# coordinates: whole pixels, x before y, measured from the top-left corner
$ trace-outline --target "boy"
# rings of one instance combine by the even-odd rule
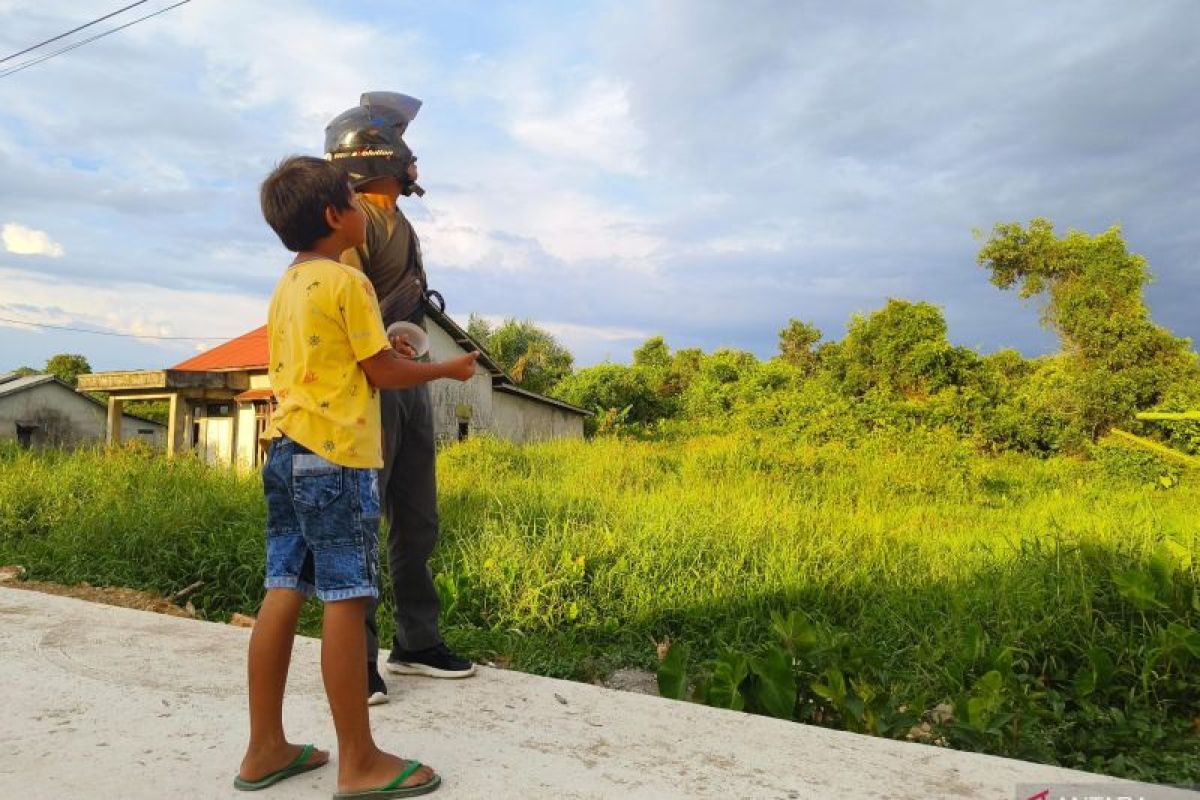
[[[377,596],[379,498],[375,470],[382,466],[378,388],[407,388],[439,378],[470,379],[478,352],[433,365],[404,358],[388,344],[371,284],[360,272],[337,262],[340,252],[363,243],[366,221],[344,176],[326,160],[295,156],[283,162],[261,185],[263,216],[295,258],[275,289],[268,312],[271,381],[279,405],[272,418],[272,443],[262,479],[268,507],[266,595],[250,639],[248,664],[250,741],[234,786],[244,790],[257,790],[328,763],[327,752],[288,743],[282,727],[282,702],[295,629],[305,597],[314,592],[324,603],[321,669],[336,731],[339,757],[337,798],[394,798],[427,793],[439,787],[441,778],[417,761],[406,761],[378,749],[371,734],[366,701],[366,650],[363,619],[368,600]]]

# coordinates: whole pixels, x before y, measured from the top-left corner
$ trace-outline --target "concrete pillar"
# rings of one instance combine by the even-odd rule
[[[232,421],[230,427],[230,446],[228,466],[236,467],[238,459],[239,419],[240,415],[237,409],[237,404],[230,400],[230,406],[232,413]]]
[[[110,446],[120,445],[121,440],[121,428],[123,401],[114,395],[110,394],[108,398],[107,437],[107,441]]]
[[[169,396],[169,410],[167,440],[167,457],[173,457],[181,447],[183,441],[181,427],[181,421],[179,411],[179,396],[176,392]]]
[[[194,449],[196,444],[193,434],[194,420],[194,409],[192,401],[186,397],[181,397],[180,401],[183,405],[182,422],[181,441],[183,444],[183,448],[190,451]]]

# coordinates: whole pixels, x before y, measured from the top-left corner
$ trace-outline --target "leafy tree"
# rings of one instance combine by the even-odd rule
[[[28,376],[42,374],[39,370],[26,366],[22,366],[12,370],[12,374],[18,377],[26,377]]]
[[[670,366],[671,362],[670,350],[662,336],[655,336],[648,339],[633,352],[633,365],[666,371]]]
[[[1072,385],[1082,428],[1093,440],[1115,424],[1128,420],[1137,410],[1158,404],[1173,385],[1195,381],[1198,368],[1188,340],[1177,338],[1151,320],[1142,292],[1151,277],[1144,257],[1129,252],[1117,225],[1096,236],[1072,230],[1061,238],[1055,235],[1051,222],[1040,217],[1024,227],[1018,223],[998,224],[977,256],[978,263],[991,272],[991,282],[1003,290],[1017,286],[1021,298],[1040,297],[1044,300],[1043,322],[1059,334],[1065,359],[1061,380]]]
[[[134,416],[161,423],[165,425],[169,423],[169,400],[147,400],[145,401],[126,401],[123,406],[123,411]]]
[[[492,327],[483,317],[475,313],[471,313],[468,320],[467,333],[473,339],[486,347],[491,336],[492,332]]]
[[[810,371],[815,367],[817,360],[817,355],[815,347],[822,337],[822,332],[814,325],[795,319],[790,319],[787,327],[779,332],[779,350],[784,361],[806,372]]]
[[[747,391],[758,393],[762,391],[762,386],[756,382],[761,365],[757,358],[751,353],[726,347],[704,356],[700,359],[696,373],[692,377],[683,396],[683,405],[689,415],[696,418],[719,416],[727,414],[745,398]]]
[[[62,353],[52,356],[47,362],[44,372],[52,374],[64,382],[73,387],[77,386],[79,374],[90,374],[92,370],[88,360],[83,355]]]
[[[660,388],[660,394],[665,398],[672,398],[682,395],[690,385],[695,376],[699,373],[700,367],[704,354],[699,348],[685,348],[675,352],[672,356],[667,374]]]
[[[979,357],[967,348],[951,346],[946,337],[947,327],[940,309],[926,302],[913,303],[890,298],[885,307],[867,316],[855,315],[850,322],[847,335],[837,348],[820,349],[834,362],[832,366],[847,393],[859,397],[874,389],[886,395],[899,395],[910,398],[926,396],[947,387],[964,385],[978,365]]]
[[[473,313],[468,321],[468,333],[486,347],[488,351],[521,387],[537,393],[546,393],[557,383],[572,372],[573,356],[552,335],[529,320],[519,321],[511,317],[495,328]]]
[[[645,368],[608,363],[582,369],[564,378],[554,387],[553,395],[572,404],[595,412],[595,416],[587,421],[588,433],[595,432],[597,423],[609,416],[615,415],[625,422],[636,423],[653,422],[666,416],[667,408],[665,401],[654,388],[652,375]]]

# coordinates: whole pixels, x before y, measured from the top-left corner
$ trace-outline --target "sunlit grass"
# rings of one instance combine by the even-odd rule
[[[1160,481],[1153,460],[1107,461],[980,456],[964,443],[938,434],[868,438],[856,447],[742,433],[649,443],[609,438],[518,447],[482,438],[444,449],[439,466],[443,539],[433,559],[449,642],[473,655],[541,673],[590,680],[618,666],[654,667],[656,641],[684,641],[697,657],[714,656],[723,645],[751,652],[770,639],[770,613],[798,610],[875,648],[898,683],[937,700],[962,690],[943,666],[958,651],[967,626],[977,625],[990,640],[1016,648],[1047,673],[1073,669],[1079,655],[1096,646],[1132,663],[1153,646],[1143,615],[1121,603],[1112,580],[1121,570],[1140,569],[1165,541],[1181,555],[1181,582],[1196,585],[1199,488],[1190,479]],[[206,585],[192,600],[203,614],[253,613],[262,593],[264,507],[259,478],[212,469],[187,458],[169,462],[137,451],[30,454],[11,448],[0,450],[0,563],[20,563],[37,579],[128,586],[169,594],[199,579]],[[1167,692],[1151,686],[1127,700],[1182,732],[1200,710],[1200,691],[1193,682]],[[1142,761],[1132,773],[1152,777],[1191,775],[1167,754],[1162,763]],[[1200,605],[1171,619],[1200,629]],[[310,634],[318,632],[314,607],[304,622]]]

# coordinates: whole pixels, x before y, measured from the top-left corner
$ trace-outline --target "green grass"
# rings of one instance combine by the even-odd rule
[[[445,449],[439,464],[443,537],[434,561],[449,643],[480,659],[495,659],[532,672],[588,680],[621,666],[655,667],[657,641],[686,644],[694,679],[711,686],[721,660],[764,655],[778,642],[771,615],[800,611],[834,645],[796,657],[800,719],[898,737],[938,702],[953,702],[962,720],[943,731],[949,744],[1163,782],[1200,782],[1200,739],[1191,725],[1200,715],[1200,606],[1196,512],[1200,487],[1153,458],[1100,448],[1094,461],[981,456],[953,438],[926,433],[870,439],[854,447],[736,434],[645,443],[612,438],[521,447],[480,439]],[[22,563],[39,580],[131,586],[168,594],[200,579],[207,583],[193,601],[210,618],[254,610],[261,596],[263,505],[258,477],[241,477],[184,459],[168,462],[139,452],[36,454],[0,449],[0,563]],[[832,667],[886,708],[879,724],[863,722],[854,703],[828,702],[808,687]],[[1109,654],[1113,667],[1095,689],[1079,688],[1096,650]],[[755,708],[755,677],[742,684],[749,708]],[[308,633],[318,632],[315,606],[304,617]]]

